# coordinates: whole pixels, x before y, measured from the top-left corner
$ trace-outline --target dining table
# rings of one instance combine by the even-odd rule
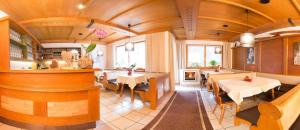
[[[135,87],[140,85],[141,83],[146,81],[146,79],[145,74],[130,74],[132,75],[125,74],[122,74],[118,75],[117,79],[117,83],[121,84],[121,87],[120,96],[122,96],[124,92],[124,84],[127,84],[129,86],[131,93],[131,100],[133,103],[134,99],[134,89]]]
[[[272,96],[274,99],[274,88],[280,86],[281,86],[281,84],[279,80],[262,77],[253,77],[251,81],[244,81],[244,79],[239,78],[233,79],[229,79],[219,80],[218,83],[219,87],[228,94],[228,95],[237,105],[237,111],[241,110],[240,109],[240,105],[243,101],[244,98],[254,96],[263,92],[268,92],[266,91],[272,90]]]
[[[212,84],[211,86],[212,83],[212,79],[211,81],[210,75],[223,74],[230,74],[235,73],[229,70],[221,70],[217,72],[214,70],[201,70],[200,73],[204,75],[207,80],[207,90],[210,91],[212,90]]]

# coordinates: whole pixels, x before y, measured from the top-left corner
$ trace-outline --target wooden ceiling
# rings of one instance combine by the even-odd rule
[[[254,32],[259,32],[266,31],[271,28],[276,28],[272,25],[280,22],[282,26],[288,26],[287,19],[289,18],[298,19],[300,12],[300,0],[273,0],[268,4],[262,4],[257,0],[0,0],[0,9],[8,14],[11,18],[30,32],[42,43],[59,42],[90,41],[90,40],[99,41],[110,43],[114,41],[128,37],[129,32],[133,33],[137,35],[161,31],[168,31],[173,32],[177,39],[194,39],[217,40],[226,41],[236,39],[242,33],[249,29]],[[91,28],[101,28],[109,34],[104,38],[100,39],[86,27],[90,22],[92,18],[95,22]],[[249,23],[247,25],[245,9],[250,10],[249,19]],[[77,7],[82,2],[86,7],[80,11]],[[131,30],[128,30],[127,25],[132,24]],[[224,27],[225,24],[229,27]]]

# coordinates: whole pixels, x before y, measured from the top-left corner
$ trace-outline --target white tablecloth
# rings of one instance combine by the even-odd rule
[[[117,78],[117,82],[119,83],[128,84],[131,89],[135,89],[133,88],[139,83],[143,83],[141,82],[145,81],[145,75],[143,74],[133,74],[130,76],[126,74],[121,74],[123,75],[119,75]]]
[[[234,72],[226,70],[220,70],[219,72],[215,72],[215,70],[205,70],[200,72],[206,76],[207,79],[209,75],[214,74],[227,74],[234,73]]]
[[[252,80],[252,82],[243,81],[242,79],[233,79],[219,80],[218,83],[219,87],[223,90],[228,93],[228,95],[233,101],[239,105],[243,100],[243,98],[248,97],[259,94],[259,93],[268,91],[269,90],[281,85],[280,81],[273,79],[266,78],[260,77],[254,77]]]

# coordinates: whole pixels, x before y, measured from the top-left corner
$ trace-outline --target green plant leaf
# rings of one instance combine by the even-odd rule
[[[218,63],[214,60],[212,60],[208,63],[210,63],[210,65],[214,66]]]
[[[96,44],[94,43],[93,43],[89,44],[90,45],[86,48],[86,52],[89,53],[93,51],[96,47]]]

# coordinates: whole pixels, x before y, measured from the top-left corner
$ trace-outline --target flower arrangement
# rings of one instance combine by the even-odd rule
[[[82,45],[81,45],[82,47],[85,51],[86,52],[84,56],[80,58],[79,62],[79,66],[82,68],[92,68],[93,62],[92,57],[91,59],[90,54],[96,47],[96,43],[91,43],[86,47]]]

